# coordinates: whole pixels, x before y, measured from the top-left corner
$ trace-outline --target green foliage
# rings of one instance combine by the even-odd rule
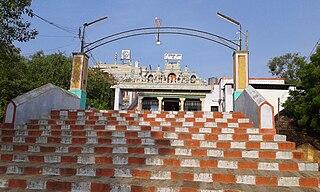
[[[70,81],[72,66],[72,58],[66,56],[60,52],[49,55],[45,55],[42,50],[33,55],[26,61],[27,69],[28,70],[24,72],[27,74],[27,79],[30,81],[32,88],[36,88],[46,84],[51,83],[64,89],[69,89],[70,85]]]
[[[300,65],[299,69],[297,69],[296,74],[297,78],[299,81],[297,90],[290,92],[290,96],[284,105],[289,114],[294,117],[297,121],[298,125],[302,127],[310,127],[314,132],[320,133],[320,45],[315,53],[310,58],[311,62],[307,64]]]
[[[289,84],[296,84],[300,81],[299,78],[296,73],[300,68],[301,66],[305,64],[304,59],[305,61],[305,57],[300,56],[298,53],[289,53],[272,59],[268,61],[269,72],[278,77],[284,78],[286,83]]]
[[[37,33],[35,29],[30,29],[30,22],[23,20],[23,15],[28,15],[26,16],[33,17],[32,10],[30,9],[31,1],[33,0],[0,0],[0,27],[1,31],[0,36],[0,41],[7,44],[11,44],[15,41],[24,42],[28,41],[30,39],[34,38]]]
[[[110,87],[111,87],[112,83],[108,75],[103,73],[98,69],[89,69],[88,76],[87,98],[87,105],[97,109],[111,109],[113,108],[114,92]]]

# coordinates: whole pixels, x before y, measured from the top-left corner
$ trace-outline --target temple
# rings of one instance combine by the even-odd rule
[[[114,110],[130,110],[134,109],[139,110],[164,111],[211,111],[228,112],[233,111],[233,103],[236,91],[234,88],[234,78],[222,78],[218,79],[213,77],[206,80],[202,78],[195,72],[191,72],[187,66],[181,67],[182,54],[164,54],[164,69],[161,69],[160,64],[155,70],[149,69],[145,66],[140,66],[138,62],[132,63],[129,50],[123,50],[121,60],[123,64],[109,64],[97,63],[94,67],[99,69],[105,73],[112,74],[116,80],[116,84],[112,87],[115,91]],[[278,78],[247,78],[248,83],[251,85],[273,105],[276,114],[278,110],[283,110],[280,104],[285,102],[289,94],[289,90],[295,89],[295,85],[289,85],[285,84],[284,79]]]

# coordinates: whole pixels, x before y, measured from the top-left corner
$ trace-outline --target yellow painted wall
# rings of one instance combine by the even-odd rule
[[[244,55],[239,55],[238,58],[238,89],[245,89],[247,86],[247,71],[246,60],[246,56]]]
[[[82,62],[82,58],[80,57],[74,57],[73,60],[73,64],[72,75],[70,89],[80,89],[81,85],[80,79],[81,77],[80,75],[82,71],[81,68]]]

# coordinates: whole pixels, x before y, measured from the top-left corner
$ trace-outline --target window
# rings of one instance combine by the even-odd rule
[[[214,112],[218,112],[219,110],[218,111],[218,106],[211,106],[211,111]]]

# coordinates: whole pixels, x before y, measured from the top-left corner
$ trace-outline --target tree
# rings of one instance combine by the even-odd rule
[[[23,16],[26,15],[30,17],[34,16],[30,7],[32,0],[0,0],[0,27],[1,31],[0,36],[0,53],[1,58],[9,57],[14,52],[19,52],[19,50],[13,46],[13,41],[25,42],[29,40],[34,38],[37,34],[36,30],[30,28],[31,24],[27,21],[24,21]]]
[[[87,98],[87,105],[91,106],[97,109],[112,109],[113,107],[113,103],[114,93],[112,89],[110,89],[112,82],[111,78],[106,74],[105,74],[98,69],[93,68],[88,70],[88,77]]]
[[[20,50],[13,45],[14,41],[24,42],[36,37],[37,31],[33,29],[30,29],[30,23],[23,20],[23,16],[26,15],[32,18],[32,10],[29,8],[31,4],[31,0],[0,0],[0,30],[1,28],[0,37],[0,87],[0,122],[2,120],[5,105],[9,102],[9,100],[29,90],[30,90],[29,82],[27,82],[24,72],[26,67],[22,57],[20,56],[19,51]]]
[[[301,127],[312,128],[308,130],[316,131],[320,135],[320,46],[318,46],[316,53],[312,55],[310,59],[310,63],[300,65],[296,72],[296,74],[298,81],[298,86],[296,90],[290,92],[290,96],[284,105],[286,110],[288,111],[290,115],[296,119],[299,126]]]
[[[60,52],[48,55],[45,55],[43,51],[40,51],[27,58],[26,62],[27,68],[25,72],[28,80],[31,84],[33,89],[39,87],[48,83],[51,83],[64,89],[69,89],[70,85],[70,81],[72,66],[72,58],[67,56],[63,53]]]
[[[300,56],[299,53],[287,53],[287,54],[271,59],[268,63],[269,71],[271,74],[281,78],[284,78],[286,83],[289,84],[296,84],[300,81],[297,76],[296,72],[300,69],[301,66],[305,64],[304,59],[305,61],[305,57]]]

